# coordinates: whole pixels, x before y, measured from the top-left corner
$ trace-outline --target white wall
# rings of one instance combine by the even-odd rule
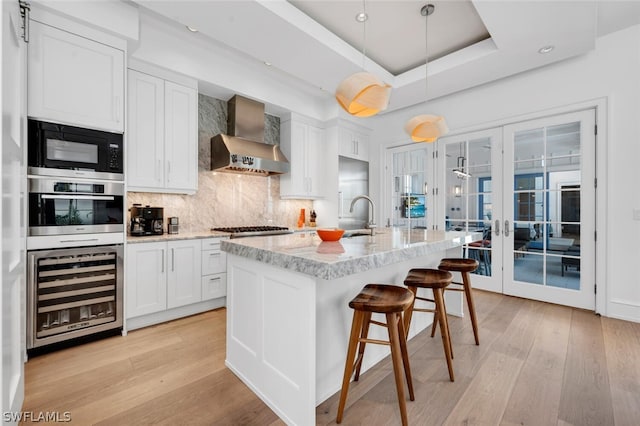
[[[381,145],[407,143],[408,139],[403,130],[404,122],[417,113],[435,112],[446,117],[452,132],[480,129],[519,120],[525,115],[531,118],[534,114],[595,100],[605,98],[606,111],[599,112],[598,123],[600,131],[598,143],[606,143],[606,158],[598,158],[598,162],[606,167],[604,190],[599,192],[598,215],[607,219],[598,231],[600,248],[604,243],[607,251],[601,250],[597,262],[599,272],[605,267],[606,274],[598,273],[599,305],[602,315],[640,322],[640,277],[630,267],[640,260],[640,221],[633,221],[633,209],[640,209],[640,188],[632,177],[640,155],[640,26],[635,26],[598,39],[596,49],[588,54],[442,98],[429,103],[429,111],[424,111],[424,106],[383,115],[374,119],[369,125],[373,128],[375,141]]]

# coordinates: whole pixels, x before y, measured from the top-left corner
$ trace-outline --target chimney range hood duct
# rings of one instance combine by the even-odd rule
[[[272,145],[264,143],[264,104],[236,95],[228,101],[227,134],[220,134],[211,138],[211,170],[265,176],[290,172],[289,162],[281,151],[278,145]]]

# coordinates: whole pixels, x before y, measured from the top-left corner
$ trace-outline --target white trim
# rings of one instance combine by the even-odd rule
[[[127,52],[127,42],[123,39],[119,38],[66,18],[60,15],[32,6],[30,15],[30,19],[41,23],[97,42]]]
[[[191,77],[172,71],[166,69],[132,57],[128,59],[127,68],[146,74],[164,79],[198,91],[198,81]]]
[[[226,306],[226,296],[220,298],[204,301],[147,315],[125,319],[123,329],[123,334],[133,330],[173,320],[219,308]]]

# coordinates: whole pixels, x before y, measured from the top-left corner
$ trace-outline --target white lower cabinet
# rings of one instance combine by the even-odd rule
[[[153,313],[165,310],[167,306],[167,283],[166,256],[167,242],[162,242],[151,243],[131,244],[127,246],[125,287],[126,291],[126,317],[130,318]]]
[[[167,242],[167,308],[173,308],[199,302],[202,298],[202,294],[200,281],[201,271],[200,247],[199,240],[182,240]]]
[[[226,253],[220,250],[220,239],[206,239],[202,241],[202,275],[201,280],[202,300],[208,300],[226,296],[227,275],[226,272]]]
[[[132,329],[169,320],[223,306],[226,293],[226,253],[220,251],[220,237],[209,239],[192,239],[163,242],[135,243],[127,245],[125,287],[127,328]],[[211,304],[215,299],[220,299],[221,303]]]

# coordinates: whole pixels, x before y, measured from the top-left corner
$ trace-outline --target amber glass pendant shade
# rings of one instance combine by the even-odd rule
[[[427,114],[412,117],[405,125],[405,130],[411,137],[414,142],[435,142],[440,137],[446,134],[449,130],[444,117]]]
[[[358,72],[348,77],[340,83],[335,94],[336,99],[340,106],[349,114],[359,117],[367,117],[372,116],[387,108],[391,91],[391,86],[383,82],[373,75],[367,72]]]

